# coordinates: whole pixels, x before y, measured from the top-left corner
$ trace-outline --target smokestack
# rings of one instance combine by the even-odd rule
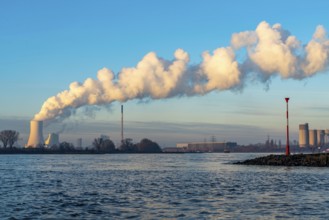
[[[26,147],[30,147],[34,148],[39,147],[44,145],[43,130],[43,121],[31,120],[30,123],[30,135],[28,141],[28,142],[26,145]]]
[[[123,105],[121,105],[121,143],[125,142],[124,141],[123,128]]]

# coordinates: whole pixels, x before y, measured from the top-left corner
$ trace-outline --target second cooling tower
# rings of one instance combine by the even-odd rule
[[[58,147],[59,145],[59,135],[55,133],[50,133],[48,136],[48,137],[45,142],[45,145],[50,148],[56,146]]]

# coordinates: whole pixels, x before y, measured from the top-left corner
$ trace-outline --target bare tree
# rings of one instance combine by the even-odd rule
[[[0,140],[3,144],[4,148],[6,148],[8,144],[10,148],[12,148],[15,142],[18,140],[19,136],[19,132],[12,130],[4,130],[0,132]]]
[[[104,141],[103,138],[95,138],[92,144],[93,144],[93,145],[96,149],[98,152],[100,150],[103,142]]]
[[[115,146],[113,142],[113,141],[108,138],[104,138],[100,137],[101,138],[95,138],[92,144],[96,149],[98,152],[102,152],[107,153],[116,151],[115,150]]]
[[[108,139],[107,139],[103,140],[103,141],[100,147],[100,151],[106,153],[110,153],[115,151],[115,146],[112,140]]]
[[[74,149],[74,148],[73,144],[66,142],[61,142],[59,145],[59,150],[63,152],[68,151],[73,151]]]
[[[134,144],[133,145],[133,140],[131,138],[127,138],[123,140],[121,144],[120,149],[123,152],[136,152],[136,148]]]

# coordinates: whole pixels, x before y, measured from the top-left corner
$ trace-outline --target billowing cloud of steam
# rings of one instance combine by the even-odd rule
[[[312,76],[319,72],[325,71],[328,65],[329,41],[323,26],[318,26],[311,40],[304,45],[288,31],[283,29],[279,23],[272,26],[264,21],[257,26],[256,30],[237,33],[232,34],[230,46],[216,49],[213,53],[206,52],[202,54],[203,61],[198,65],[189,65],[189,55],[183,49],[177,49],[174,54],[174,59],[170,61],[160,58],[153,52],[148,53],[134,68],[123,68],[117,76],[110,70],[105,67],[97,72],[97,79],[88,78],[83,83],[75,82],[71,83],[68,90],[63,91],[47,100],[43,105],[39,113],[35,115],[34,120],[47,120],[62,119],[71,115],[73,110],[83,106],[92,105],[107,105],[115,101],[123,102],[133,99],[160,99],[181,96],[203,95],[215,90],[226,90],[242,88],[245,83],[248,74],[252,73],[257,75],[261,81],[266,81],[271,77],[277,75],[284,79],[290,78],[301,79]],[[246,53],[245,59],[237,61],[236,55],[241,49],[245,49]]]

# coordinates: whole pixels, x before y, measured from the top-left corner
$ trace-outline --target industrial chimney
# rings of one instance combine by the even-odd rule
[[[31,120],[30,123],[30,135],[28,141],[28,142],[26,145],[26,147],[30,147],[34,148],[39,147],[44,145],[43,130],[43,121]]]

